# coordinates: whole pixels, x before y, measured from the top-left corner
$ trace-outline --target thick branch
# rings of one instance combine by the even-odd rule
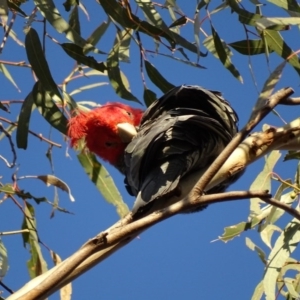
[[[272,196],[266,192],[268,191],[262,191],[254,192],[247,191],[243,192],[229,192],[220,194],[206,195],[202,196],[199,202],[190,203],[188,202],[182,201],[175,203],[169,207],[162,209],[144,217],[141,219],[111,231],[111,233],[105,232],[98,235],[85,244],[76,252],[66,260],[51,270],[33,280],[24,287],[28,291],[19,296],[19,291],[8,298],[10,300],[14,299],[25,300],[44,299],[62,286],[75,279],[73,276],[68,276],[79,264],[96,252],[104,250],[116,246],[124,246],[145,230],[150,227],[187,209],[191,209],[200,205],[200,203],[204,205],[228,201],[238,200],[251,197],[269,198]],[[37,285],[30,284],[39,279]]]
[[[186,178],[181,183],[181,193],[180,197],[173,197],[165,201],[161,201],[166,206],[138,220],[132,222],[132,216],[129,215],[104,232],[89,241],[84,245],[74,254],[57,266],[38,277],[32,280],[16,293],[8,298],[9,300],[20,299],[43,299],[91,268],[131,241],[144,230],[165,219],[189,209],[197,207],[201,205],[235,200],[247,197],[257,197],[272,200],[271,196],[265,192],[261,192],[257,193],[253,192],[227,193],[201,196],[196,192],[204,190],[205,184],[207,190],[218,184],[271,150],[276,149],[287,149],[290,145],[297,146],[300,135],[300,119],[297,119],[281,128],[271,128],[263,132],[253,134],[245,140],[236,148],[244,136],[248,134],[261,119],[282,99],[284,99],[292,93],[292,89],[285,89],[278,92],[267,101],[266,104],[255,110],[252,115],[248,124],[244,127],[243,132],[234,139],[220,156],[209,170],[204,180],[201,179],[203,173],[197,172]],[[205,181],[212,179],[209,184]],[[271,204],[277,206],[275,201]],[[228,157],[224,165],[220,167]],[[290,209],[285,211],[291,213]]]

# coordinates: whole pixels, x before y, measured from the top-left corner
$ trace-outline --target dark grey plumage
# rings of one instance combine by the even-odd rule
[[[141,123],[138,134],[127,147],[125,151],[126,179],[133,195],[137,196],[133,209],[135,213],[151,201],[160,199],[175,192],[181,179],[196,170],[206,169],[220,153],[238,131],[237,125],[238,117],[227,101],[223,99],[219,92],[210,91],[198,86],[183,85],[174,88],[151,105],[144,114]],[[226,182],[215,188],[214,191],[223,191],[232,182],[232,177]]]

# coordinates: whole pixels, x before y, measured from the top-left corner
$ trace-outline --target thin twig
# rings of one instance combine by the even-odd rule
[[[1,100],[1,102],[0,100],[1,104],[5,105],[10,104],[20,104],[24,102],[24,100]]]
[[[17,153],[16,155],[15,147],[10,134],[3,126],[1,122],[0,125],[0,131],[2,131],[5,135],[9,141],[10,146],[13,154],[13,160],[11,164],[3,157],[1,157],[6,163],[6,164],[9,168],[13,168],[15,166],[17,158]]]
[[[59,148],[63,147],[61,146],[63,145],[54,142],[42,136],[42,134],[38,134],[30,130],[28,130],[29,133],[34,136],[40,139],[41,140],[46,142],[50,144]],[[13,126],[18,126],[18,123],[16,122],[14,122],[2,117],[0,117],[0,120],[9,124]]]
[[[284,203],[279,201],[274,198],[261,198],[263,201],[269,204],[284,210],[284,211],[288,213],[295,218],[299,220],[300,220],[300,213],[295,209]]]
[[[9,34],[11,30],[17,15],[16,12],[12,11],[12,15],[13,14],[9,25],[6,31],[5,32],[5,36],[4,34],[3,40],[0,46],[0,54],[1,54],[3,50],[7,40]],[[5,27],[7,27],[6,25]]]
[[[26,64],[26,62],[25,61],[15,62],[0,60],[1,65],[2,64],[14,66],[22,66],[26,67],[31,68],[31,65],[30,64]]]
[[[5,290],[11,294],[12,294],[15,292],[7,286],[0,280],[0,286],[2,286]]]
[[[4,232],[0,232],[0,236],[13,235],[23,233],[21,234],[25,233],[29,233],[30,232],[29,229],[21,229],[23,230],[19,230]]]

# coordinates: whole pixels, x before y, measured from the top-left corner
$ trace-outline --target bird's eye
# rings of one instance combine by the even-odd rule
[[[128,116],[132,118],[132,113],[128,111],[125,112],[129,115]]]
[[[115,144],[116,143],[110,142],[105,142],[105,146],[109,147],[113,147]]]

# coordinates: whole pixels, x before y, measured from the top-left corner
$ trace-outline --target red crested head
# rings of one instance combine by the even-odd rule
[[[139,126],[143,112],[142,110],[133,108],[127,105],[120,103],[108,103],[93,110],[86,112],[80,112],[69,120],[68,136],[70,137],[70,142],[72,147],[76,146],[79,140],[83,138],[85,139],[86,146],[89,150],[110,163],[122,171],[122,166],[120,166],[123,159],[124,150],[129,142],[129,140],[123,138],[119,125],[123,124],[135,126]]]

